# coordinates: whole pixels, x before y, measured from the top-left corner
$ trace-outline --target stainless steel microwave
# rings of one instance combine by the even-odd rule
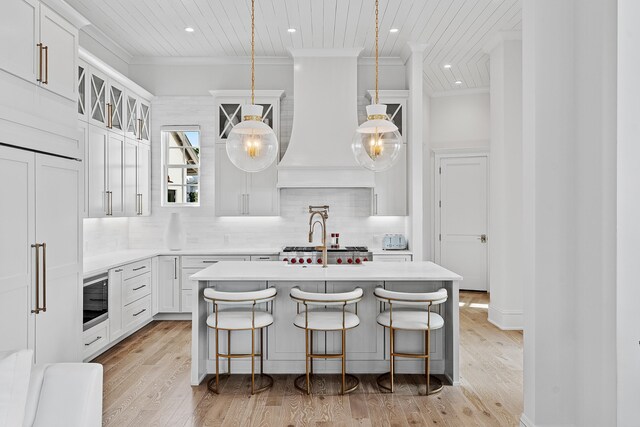
[[[84,280],[83,293],[83,330],[87,330],[96,325],[108,319],[108,276],[107,274],[89,278]]]

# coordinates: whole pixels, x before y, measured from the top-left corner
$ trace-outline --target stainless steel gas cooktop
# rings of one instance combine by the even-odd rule
[[[339,248],[328,248],[328,264],[357,265],[373,260],[373,254],[364,246],[347,246]],[[322,264],[322,250],[315,247],[299,247],[289,246],[284,248],[280,253],[280,260],[292,264]]]

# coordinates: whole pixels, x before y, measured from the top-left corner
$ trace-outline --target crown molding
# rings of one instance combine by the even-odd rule
[[[507,41],[522,41],[522,31],[500,31],[493,36],[483,47],[483,51],[488,54],[501,44]]]
[[[289,48],[288,50],[292,58],[301,57],[358,57],[362,51],[364,47],[358,47],[356,48]]]
[[[214,97],[251,97],[251,90],[247,89],[239,89],[237,90],[210,90],[209,93]],[[285,95],[284,90],[255,90],[255,96],[258,97],[273,98],[277,98],[282,99]]]
[[[107,64],[85,49],[81,47],[79,49],[79,58],[106,75],[110,78],[115,80],[124,86],[133,90],[138,95],[150,101],[150,100],[154,98],[154,95],[115,69]]]
[[[144,57],[139,56],[131,58],[130,65],[251,65],[251,57],[230,56],[218,57]],[[255,60],[256,65],[293,65],[293,60],[289,57],[256,57]]]
[[[82,28],[86,26],[90,25],[90,21],[80,13],[69,5],[63,0],[42,0],[42,4],[43,3],[50,8],[60,15],[70,23],[77,28]]]
[[[423,43],[407,42],[403,47],[401,51],[401,57],[403,65],[414,55],[418,54],[422,57],[424,52],[430,44],[426,43]]]
[[[82,28],[81,31],[85,32],[88,36],[92,38],[106,49],[112,53],[126,63],[131,64],[133,57],[129,52],[94,25],[90,24]]]
[[[465,95],[482,94],[489,94],[489,87],[479,87],[477,88],[458,89],[454,89],[443,91],[438,91],[430,93],[429,96],[434,98]]]

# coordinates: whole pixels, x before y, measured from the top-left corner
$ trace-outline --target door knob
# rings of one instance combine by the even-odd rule
[[[487,236],[486,234],[482,234],[479,238],[481,242],[482,243],[486,243],[487,241]]]

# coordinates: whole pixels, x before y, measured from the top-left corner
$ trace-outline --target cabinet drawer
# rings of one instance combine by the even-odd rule
[[[279,261],[279,255],[277,254],[273,254],[271,255],[252,255],[250,258],[251,261]]]
[[[232,255],[227,255],[223,256],[186,256],[182,257],[182,266],[190,268],[199,268],[203,269],[219,261],[246,261],[250,260],[250,256],[238,255],[240,256]]]
[[[88,330],[83,332],[83,359],[88,357],[94,354],[109,343],[109,320],[101,323]]]
[[[122,298],[122,305],[125,306],[151,293],[151,272],[144,273],[145,274],[123,281]]]
[[[127,280],[132,278],[146,273],[151,271],[151,259],[145,259],[134,263],[128,264],[123,267],[124,269],[123,276],[123,280]]]
[[[127,332],[131,331],[137,325],[151,318],[151,296],[147,295],[141,299],[130,304],[123,309],[123,320],[124,330]]]

